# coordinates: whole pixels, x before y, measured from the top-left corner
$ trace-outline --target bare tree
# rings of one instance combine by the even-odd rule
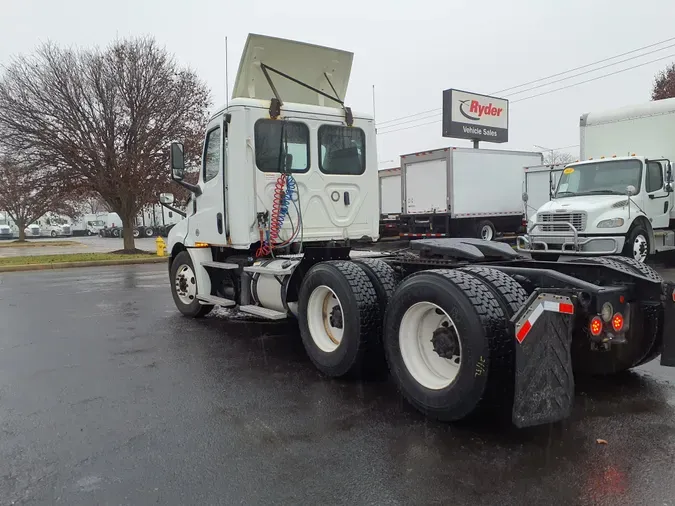
[[[100,196],[92,195],[84,200],[81,207],[83,213],[90,214],[99,214],[107,212],[110,212],[110,207]]]
[[[25,152],[36,165],[53,167],[54,178],[99,195],[122,219],[125,251],[134,251],[133,227],[135,217],[146,204],[156,201],[158,193],[168,185],[169,143],[178,139],[186,144],[186,154],[202,152],[199,147],[210,101],[207,86],[189,69],[180,67],[169,53],[151,38],[118,40],[104,50],[83,50],[61,49],[50,43],[40,47],[33,57],[16,57],[6,69],[0,84],[0,136],[14,152]]]
[[[63,187],[58,181],[53,179],[50,172],[27,166],[20,162],[3,157],[0,161],[0,208],[12,219],[19,229],[19,241],[25,241],[25,228],[37,220],[48,212],[52,212],[72,217],[78,214],[74,208],[68,188]]]
[[[550,150],[544,154],[543,160],[545,165],[551,165],[564,164],[573,162],[576,158],[572,155],[568,153],[554,150]]]
[[[664,70],[660,71],[655,77],[655,78],[652,90],[652,100],[660,100],[675,97],[675,63],[673,63]]]

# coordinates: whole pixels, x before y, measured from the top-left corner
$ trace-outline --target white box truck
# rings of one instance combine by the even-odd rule
[[[390,168],[378,170],[379,182],[380,225],[380,235],[399,235],[399,221],[402,208],[401,168]]]
[[[568,164],[561,174],[553,199],[541,206],[536,214],[529,219],[527,235],[518,239],[518,247],[541,259],[555,260],[561,255],[603,255],[622,254],[643,263],[649,254],[675,249],[675,234],[672,221],[675,217],[671,161],[675,155],[675,98],[602,112],[581,115],[580,127],[581,162]]]
[[[461,148],[451,147],[401,156],[403,207],[401,218],[401,236],[408,238],[466,236],[492,240],[501,232],[518,232],[523,223],[522,194],[523,171],[525,166],[539,165],[543,163],[542,154],[538,152],[530,152]]]

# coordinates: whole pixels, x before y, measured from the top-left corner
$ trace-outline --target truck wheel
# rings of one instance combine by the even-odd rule
[[[149,227],[145,228],[145,236],[148,237],[153,237],[154,233],[154,229],[152,227]]]
[[[365,258],[367,259],[355,259],[354,263],[358,265],[367,275],[374,287],[376,292],[381,311],[381,315],[383,318],[388,303],[394,291],[400,280],[399,276],[389,264],[379,259]]]
[[[176,306],[182,314],[190,317],[197,318],[205,316],[213,309],[213,305],[203,305],[196,299],[197,291],[197,283],[193,264],[190,256],[187,251],[182,251],[177,255],[172,264],[170,273],[171,289],[172,295]]]
[[[477,237],[484,240],[491,241],[495,238],[496,234],[496,229],[494,225],[491,221],[487,220],[483,220],[478,223],[476,228],[477,232]]]
[[[508,320],[524,306],[528,298],[528,294],[518,282],[512,277],[497,269],[486,267],[476,267],[472,266],[459,269],[480,278],[491,290],[499,302]]]
[[[58,237],[57,236],[57,232],[53,230],[52,232],[51,230],[51,234],[50,234],[52,238]]]
[[[641,263],[644,263],[650,251],[649,234],[643,225],[637,224],[631,230],[627,237],[627,240],[622,253],[626,257],[631,258]]]
[[[87,236],[91,236],[93,235],[92,231],[88,230],[87,231]]]
[[[116,229],[112,231],[112,236],[116,238],[119,238],[120,236],[120,231],[117,229]]]
[[[385,318],[384,344],[386,357],[393,377],[404,397],[414,406],[428,416],[445,421],[459,420],[483,408],[497,408],[503,400],[497,395],[507,383],[513,390],[513,338],[506,330],[506,319],[498,301],[482,280],[468,273],[455,270],[431,270],[411,275],[399,285],[390,302]],[[503,354],[503,349],[512,351]]]
[[[355,263],[348,261],[331,261],[320,263],[311,268],[305,277],[300,288],[298,310],[301,337],[308,356],[317,368],[323,373],[332,377],[339,377],[347,375],[358,376],[366,372],[373,357],[382,354],[378,331],[381,319],[377,296],[374,286],[364,271]]]
[[[137,228],[136,227],[133,231],[133,237],[136,238],[140,237],[141,233],[139,229]]]

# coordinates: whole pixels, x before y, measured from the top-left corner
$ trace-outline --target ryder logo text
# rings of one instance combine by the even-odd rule
[[[462,100],[459,108],[462,115],[468,119],[475,121],[479,121],[482,116],[487,116],[500,117],[504,109],[493,106],[491,102],[486,105],[482,105],[476,100]],[[468,113],[465,109],[468,103]]]

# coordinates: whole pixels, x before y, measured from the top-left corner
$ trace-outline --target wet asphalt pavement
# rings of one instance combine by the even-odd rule
[[[496,426],[446,425],[428,421],[404,403],[387,380],[365,382],[328,380],[320,375],[305,356],[296,327],[291,323],[255,323],[243,319],[227,320],[224,311],[199,321],[182,318],[174,308],[163,264],[4,274],[0,276],[0,504],[53,504],[76,505],[111,504],[224,504],[477,505],[540,504],[675,505],[675,372],[654,362],[632,374],[578,385],[574,415],[564,423],[524,430]]]

